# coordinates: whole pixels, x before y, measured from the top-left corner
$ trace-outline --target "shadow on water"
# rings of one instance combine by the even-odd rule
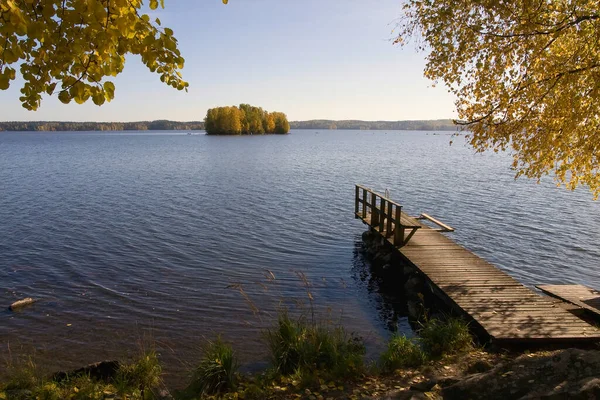
[[[405,278],[403,272],[401,260],[395,259],[382,259],[369,252],[361,237],[357,236],[354,242],[352,265],[352,277],[360,288],[367,293],[367,297],[371,307],[377,311],[377,318],[389,332],[399,332],[409,335],[413,333],[409,320],[408,300],[404,287]]]

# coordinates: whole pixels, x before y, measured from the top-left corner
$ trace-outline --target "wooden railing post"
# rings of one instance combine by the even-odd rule
[[[395,212],[395,216],[394,221],[395,221],[394,244],[396,246],[403,246],[404,244],[404,229],[401,224],[401,208],[400,206],[396,206]]]
[[[362,218],[365,219],[366,219],[367,209],[366,211],[367,203],[367,191],[364,187],[363,189],[362,208]]]
[[[379,225],[379,211],[377,208],[377,195],[373,192],[371,192],[371,227],[375,227]]]
[[[387,217],[387,221],[386,232],[385,237],[387,238],[391,236],[392,228],[392,215],[393,205],[391,202],[387,202],[388,208]]]
[[[355,218],[358,218],[359,206],[359,186],[357,185],[355,185]]]
[[[379,232],[382,233],[383,233],[384,230],[386,206],[386,201],[382,198],[381,197],[380,206],[379,226]]]

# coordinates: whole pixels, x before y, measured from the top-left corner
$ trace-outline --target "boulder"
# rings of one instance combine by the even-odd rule
[[[427,392],[431,390],[438,383],[437,379],[433,379],[429,380],[426,380],[412,384],[410,387],[410,390],[414,391]]]
[[[394,398],[396,400],[428,400],[431,398],[421,391],[413,390],[407,390],[409,391],[398,392]]]
[[[486,372],[478,373],[469,376],[455,384],[444,388],[442,392],[444,399],[484,399],[488,400],[525,399],[591,399],[600,398],[600,351],[592,350],[567,349],[553,352],[542,356],[525,354],[508,363],[499,365]]]

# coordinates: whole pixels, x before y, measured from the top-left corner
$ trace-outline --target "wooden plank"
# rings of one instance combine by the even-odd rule
[[[600,317],[600,292],[583,285],[536,285],[537,288],[549,295],[562,300],[578,306]]]
[[[461,266],[461,265],[474,267],[487,266],[493,267],[493,265],[486,261],[482,259],[468,260],[459,260],[449,259],[445,261],[443,260],[437,260],[424,260],[419,263],[420,265],[433,267],[436,266]],[[502,271],[496,268],[495,269],[501,272]]]
[[[428,220],[441,227],[443,231],[448,232],[454,232],[454,228],[450,227],[450,226],[445,224],[429,215],[422,212],[421,217]]]
[[[423,226],[415,218],[411,217],[404,213],[401,213],[400,218],[400,223],[405,226],[413,228],[413,227],[417,228],[421,228]]]
[[[480,259],[477,255],[460,250],[449,249],[443,251],[428,253],[428,249],[414,249],[408,248],[402,250],[401,253],[411,257],[411,260],[413,257],[416,261],[420,260],[425,261],[431,261],[438,260],[442,261],[450,259],[459,259],[476,261],[476,260]]]
[[[532,333],[536,330],[540,332],[547,332],[553,330],[559,330],[563,332],[573,332],[584,331],[591,334],[595,334],[599,335],[592,326],[582,321],[576,325],[570,325],[569,322],[575,322],[573,321],[566,321],[547,322],[542,322],[536,323],[533,321],[526,321],[526,323],[521,323],[519,329],[523,331]],[[520,325],[516,322],[510,324],[502,320],[496,321],[478,321],[480,325],[490,330],[502,331],[509,330],[510,325]]]
[[[516,281],[496,273],[476,270],[433,270],[424,268],[426,269],[420,269],[424,274],[428,276],[432,282],[439,284],[444,283],[448,281],[455,282],[462,280],[468,280],[471,278],[475,278],[479,280],[496,281],[499,283],[506,282],[515,283]]]
[[[545,316],[539,315],[533,316],[529,314],[522,314],[524,315],[506,316],[486,316],[478,315],[477,319],[482,325],[488,322],[517,323],[521,322],[536,325],[542,325],[546,324],[551,325],[558,325],[563,327],[566,329],[572,329],[576,327],[585,327],[590,326],[582,320],[576,321],[570,321],[567,328],[565,324],[565,319],[561,316]]]
[[[441,280],[444,277],[465,277],[469,274],[476,275],[480,277],[484,276],[488,276],[490,279],[494,277],[498,277],[499,279],[507,276],[498,271],[489,270],[484,268],[472,267],[459,266],[451,267],[444,267],[442,266],[438,267],[428,266],[422,267],[417,265],[421,271],[427,274],[436,275],[440,277]]]

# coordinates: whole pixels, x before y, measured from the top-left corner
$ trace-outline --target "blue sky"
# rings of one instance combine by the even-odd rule
[[[184,77],[190,84],[189,93],[179,92],[161,83],[158,76],[149,72],[136,56],[129,56],[123,73],[114,79],[116,86],[116,99],[100,108],[92,103],[63,105],[55,97],[45,97],[39,110],[34,113],[23,109],[18,101],[20,82],[15,82],[9,90],[0,92],[0,120],[130,121],[160,119],[183,120],[202,120],[209,107],[248,103],[287,113],[290,120],[320,119],[396,120],[448,118],[455,117],[453,98],[441,84],[436,87],[422,75],[425,54],[417,53],[412,44],[404,48],[391,44],[392,30],[401,12],[401,0],[230,0],[226,7],[220,0],[165,0],[166,8],[151,14],[160,17],[163,25],[173,29],[185,59]]]

